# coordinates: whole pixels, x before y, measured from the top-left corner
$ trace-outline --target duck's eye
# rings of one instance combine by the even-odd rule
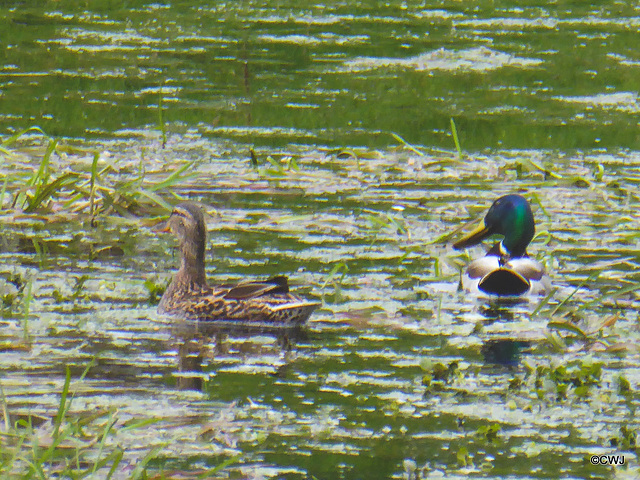
[[[185,224],[188,218],[184,211],[178,210],[174,210],[171,215],[172,217],[174,216],[180,219],[181,223]]]

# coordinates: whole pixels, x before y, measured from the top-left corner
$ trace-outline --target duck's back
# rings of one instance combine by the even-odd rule
[[[191,286],[187,289],[168,289],[159,304],[159,313],[174,315],[182,319],[248,325],[295,326],[305,323],[311,314],[319,304],[305,300],[290,293],[287,278],[280,275],[261,282],[248,282],[232,285],[206,286]]]
[[[502,259],[498,256],[491,254],[473,261],[468,267],[462,281],[464,290],[472,292],[479,292],[490,295],[510,297],[531,294],[535,295],[544,294],[550,289],[549,280],[541,263],[529,257],[520,257],[509,259]]]

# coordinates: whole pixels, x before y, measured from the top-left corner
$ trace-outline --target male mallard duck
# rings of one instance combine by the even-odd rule
[[[161,299],[157,312],[177,316],[183,319],[213,321],[242,325],[294,326],[304,324],[318,304],[304,300],[290,293],[287,278],[283,276],[272,277],[265,281],[248,282],[232,285],[209,286],[206,281],[205,268],[205,253],[206,231],[204,216],[200,207],[194,203],[186,202],[176,206],[167,222],[157,227],[156,231],[171,232],[178,238],[181,255],[181,265]]]
[[[478,259],[469,264],[462,281],[463,288],[468,291],[479,291],[485,294],[510,297],[521,296],[531,293],[542,294],[549,290],[550,283],[543,266],[527,255],[526,248],[534,237],[535,229],[534,218],[528,201],[520,195],[510,194],[499,198],[493,203],[481,224],[474,230],[452,245],[456,250],[477,244],[492,234],[500,234],[504,236],[503,240],[494,245],[483,258]]]

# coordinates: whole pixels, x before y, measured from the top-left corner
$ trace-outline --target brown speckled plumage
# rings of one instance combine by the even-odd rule
[[[287,278],[283,276],[274,277],[265,281],[245,282],[233,285],[208,286],[206,279],[204,260],[206,236],[206,228],[203,214],[200,207],[194,203],[184,202],[175,207],[170,218],[160,231],[170,231],[178,238],[181,255],[181,265],[164,294],[158,307],[159,313],[173,315],[182,319],[237,323],[243,325],[293,326],[305,323],[319,303],[307,301],[290,293]]]

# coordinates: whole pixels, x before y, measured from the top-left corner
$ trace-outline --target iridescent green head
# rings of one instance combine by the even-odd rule
[[[493,203],[480,226],[453,245],[455,249],[459,249],[476,244],[492,234],[500,234],[504,236],[502,243],[503,250],[512,257],[526,256],[526,248],[533,238],[535,233],[535,224],[532,212],[528,201],[520,195],[510,194],[499,198]]]

